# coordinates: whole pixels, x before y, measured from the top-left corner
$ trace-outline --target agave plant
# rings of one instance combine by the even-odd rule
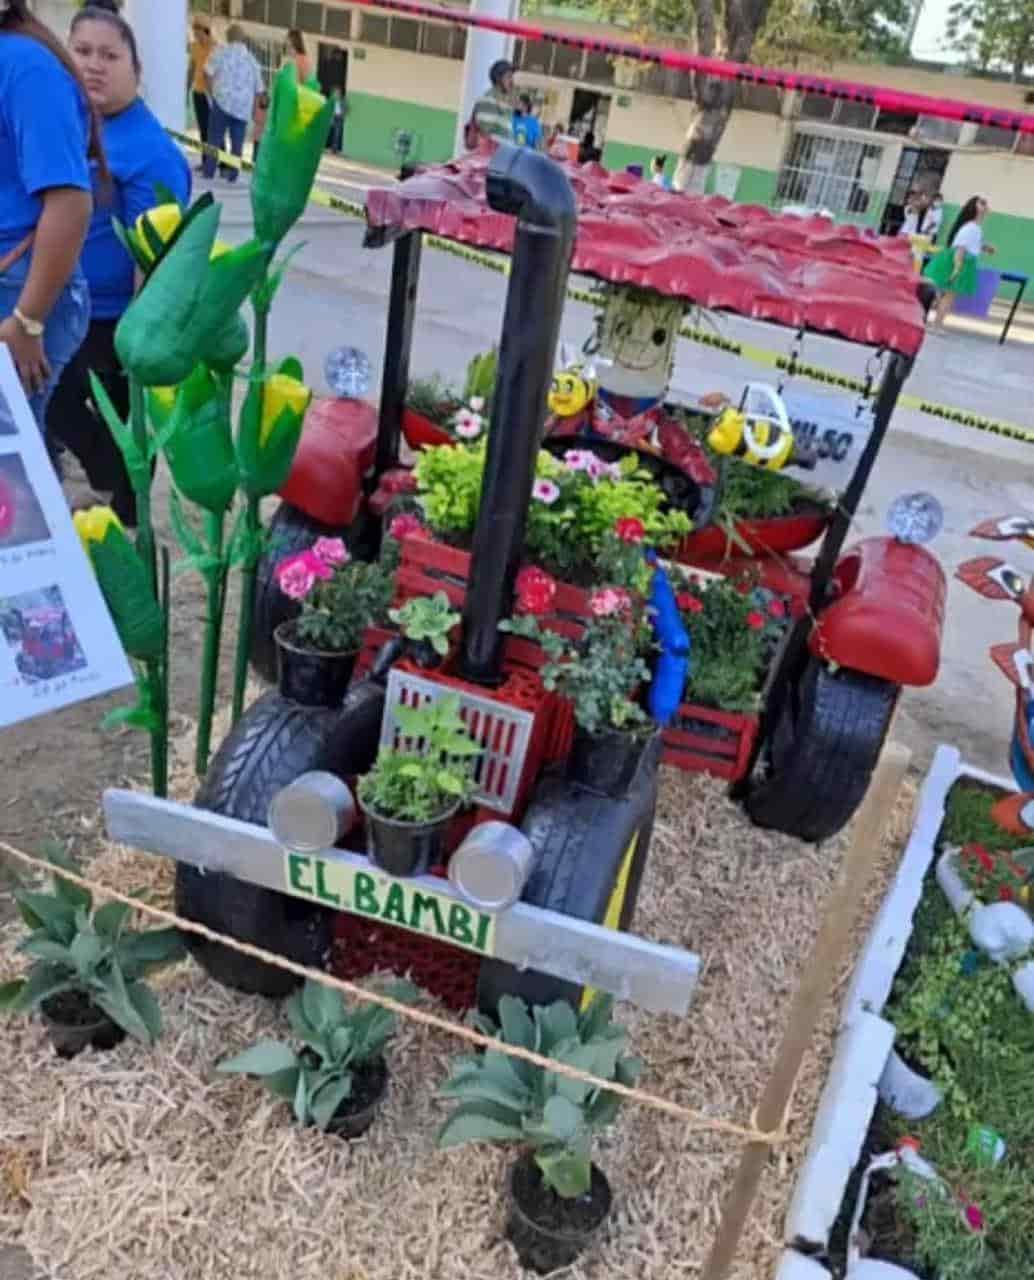
[[[216,1067],[220,1073],[257,1076],[267,1089],[291,1103],[298,1123],[327,1131],[339,1108],[352,1096],[355,1072],[379,1059],[396,1030],[396,1019],[390,1011],[371,1003],[349,1009],[338,991],[310,980],[286,1002],[286,1011],[293,1033],[304,1046],[300,1049],[266,1038]],[[411,983],[399,981],[382,988],[384,994],[400,1001],[411,1002],[419,992]]]
[[[588,1194],[591,1184],[591,1143],[593,1134],[613,1123],[622,1100],[619,1096],[494,1050],[486,1050],[483,1054],[458,1056],[439,1095],[461,1103],[439,1131],[438,1144],[442,1148],[480,1141],[518,1144],[531,1149],[545,1185],[565,1199]],[[479,1018],[479,1027],[504,1043],[529,1049],[601,1078],[631,1086],[641,1073],[642,1061],[624,1053],[626,1031],[611,1022],[613,998],[600,993],[579,1016],[565,1001],[529,1009],[521,999],[505,995],[498,1004],[499,1026]]]
[[[26,976],[0,985],[0,1010],[28,1014],[59,995],[77,993],[130,1035],[146,1043],[155,1043],[161,1032],[161,1013],[153,993],[142,979],[150,970],[182,958],[186,951],[177,929],[165,929],[136,932],[125,928],[132,908],[120,902],[109,902],[94,911],[91,893],[55,875],[52,892],[15,892],[18,911],[31,931],[17,949],[35,959]],[[51,848],[49,858],[56,865],[72,871],[73,865],[62,852]]]

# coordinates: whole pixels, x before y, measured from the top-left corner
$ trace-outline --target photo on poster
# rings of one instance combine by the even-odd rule
[[[0,632],[6,645],[12,653],[15,666],[22,679],[31,685],[67,676],[84,669],[88,664],[58,585],[51,585],[8,597],[0,597]]]
[[[0,437],[16,436],[18,431],[12,410],[0,386]]]
[[[7,550],[31,543],[50,540],[51,532],[20,455],[13,453],[0,455],[0,550]]]

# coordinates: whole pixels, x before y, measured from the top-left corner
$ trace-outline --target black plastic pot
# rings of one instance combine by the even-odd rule
[[[372,1061],[363,1064],[354,1071],[352,1094],[335,1113],[326,1131],[347,1140],[353,1140],[363,1135],[371,1126],[387,1094],[389,1078],[386,1062],[382,1056]]]
[[[439,668],[446,658],[437,652],[431,641],[426,639],[414,640],[406,638],[403,645],[403,653],[406,658],[423,669],[431,670]]]
[[[613,1196],[607,1178],[594,1163],[591,1167],[591,1185],[588,1195],[569,1200],[558,1196],[543,1184],[541,1175],[531,1155],[527,1153],[511,1167],[508,1181],[509,1207],[506,1234],[516,1249],[522,1266],[543,1275],[572,1264],[590,1244],[609,1214]]]
[[[350,683],[358,652],[328,652],[307,647],[297,637],[294,620],[279,624],[274,634],[277,650],[278,685],[281,696],[303,706],[336,708],[341,705]]]
[[[652,734],[638,734],[611,729],[591,733],[576,724],[571,749],[567,763],[567,778],[599,794],[620,799],[627,795],[635,779],[642,758],[652,739]]]
[[[459,802],[430,822],[409,822],[383,817],[365,807],[368,856],[375,865],[393,876],[414,876],[428,873],[432,867],[442,863],[445,837],[449,823],[459,807]]]
[[[40,1013],[58,1057],[68,1059],[73,1058],[89,1046],[103,1051],[112,1049],[125,1039],[127,1032],[79,992],[67,992],[42,1002]]]

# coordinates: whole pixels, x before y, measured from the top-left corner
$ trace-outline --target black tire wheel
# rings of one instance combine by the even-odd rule
[[[196,806],[264,827],[270,799],[283,787],[308,770],[325,769],[348,778],[369,768],[376,754],[385,691],[370,681],[351,689],[341,710],[302,707],[270,691],[248,710],[217,752],[195,800]],[[218,873],[206,873],[180,862],[176,872],[176,910],[183,916],[238,940],[263,947],[303,965],[321,968],[331,944],[336,912]],[[275,997],[288,995],[301,981],[293,975],[195,935],[187,935],[193,957],[218,982],[241,991]]]
[[[252,625],[251,662],[256,673],[268,683],[275,683],[277,676],[276,647],[272,636],[278,624],[292,619],[300,613],[300,605],[281,592],[274,575],[275,567],[280,560],[308,548],[319,537],[344,537],[348,543],[348,530],[323,524],[287,502],[281,502],[270,523],[268,544],[256,567],[255,599]]]
[[[644,759],[635,784],[626,799],[618,800],[594,794],[561,777],[547,777],[540,782],[521,826],[539,856],[521,899],[525,903],[596,923],[608,923],[608,913],[617,912],[610,925],[620,931],[630,929],[651,839],[658,787],[657,752],[651,752],[651,759]],[[519,969],[503,960],[483,960],[478,978],[478,1004],[482,1013],[494,1017],[501,995],[517,995],[531,1005],[567,1000],[578,1010],[584,990],[581,986],[541,972]]]
[[[753,823],[815,843],[839,833],[855,813],[868,788],[894,714],[900,687],[881,679],[842,668],[832,674],[823,663],[811,657],[792,689],[763,755],[761,775],[747,789],[745,808]]]

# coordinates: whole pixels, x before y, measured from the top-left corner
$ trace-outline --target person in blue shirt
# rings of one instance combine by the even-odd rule
[[[533,113],[533,105],[530,95],[522,92],[518,100],[518,109],[514,111],[512,126],[514,140],[518,146],[525,146],[535,150],[542,150],[542,128],[540,123]]]
[[[6,344],[41,429],[48,399],[58,376],[80,345],[89,321],[89,297],[78,263],[92,208],[88,156],[92,154],[104,173],[103,148],[80,80],[66,52],[49,29],[30,15],[27,0],[0,0],[0,343]]]
[[[183,204],[189,203],[191,188],[190,165],[138,94],[141,68],[134,31],[118,13],[95,4],[78,11],[71,26],[70,47],[93,106],[100,116],[110,181],[96,184],[94,210],[81,260],[90,292],[92,316],[85,342],[62,376],[46,417],[49,440],[68,449],[78,458],[94,491],[110,493],[110,504],[125,524],[135,524],[135,505],[123,459],[106,425],[93,407],[88,372],[96,372],[124,420],[128,414],[129,386],[114,349],[115,327],[135,295],[135,263],[116,237],[112,219],[131,227],[141,213],[162,202],[155,189],[161,183]]]

